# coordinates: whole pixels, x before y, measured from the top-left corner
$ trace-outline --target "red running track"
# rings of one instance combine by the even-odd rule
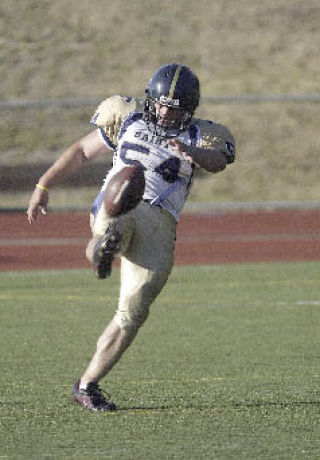
[[[240,211],[193,214],[183,213],[178,227],[175,261],[176,264],[207,264],[230,263],[295,261],[320,260],[320,210],[252,211]],[[38,221],[32,225],[28,224],[25,213],[0,213],[0,271],[75,268],[91,268],[85,257],[85,245],[90,236],[88,213],[78,212],[70,213],[52,213],[45,217],[40,217]]]

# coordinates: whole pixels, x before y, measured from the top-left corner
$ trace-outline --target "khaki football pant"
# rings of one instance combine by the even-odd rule
[[[152,206],[148,203],[142,201],[137,207],[128,213],[117,218],[112,219],[106,216],[102,205],[95,219],[91,218],[91,227],[94,235],[102,236],[110,223],[114,222],[122,237],[120,254],[121,258],[121,281],[118,308],[114,318],[116,322],[122,329],[139,328],[147,318],[150,306],[162,289],[166,282],[172,269],[176,230],[176,221],[172,215],[159,206]]]

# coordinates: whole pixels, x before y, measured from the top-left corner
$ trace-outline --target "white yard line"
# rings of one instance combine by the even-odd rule
[[[89,237],[87,238],[0,238],[0,246],[7,246],[5,247],[12,246],[79,246],[88,243]]]

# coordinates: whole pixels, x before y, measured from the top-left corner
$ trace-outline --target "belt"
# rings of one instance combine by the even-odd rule
[[[141,201],[146,203],[153,207],[159,207],[163,212],[167,214],[177,223],[177,219],[165,208],[159,204],[152,204],[152,201],[154,200],[148,199],[142,199]]]

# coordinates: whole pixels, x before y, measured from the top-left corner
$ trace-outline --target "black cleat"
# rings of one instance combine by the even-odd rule
[[[74,385],[72,391],[73,398],[75,402],[89,410],[98,411],[106,411],[110,412],[112,411],[116,411],[116,405],[112,402],[107,400],[103,394],[103,390],[99,388],[97,383],[89,383],[86,389],[79,389],[80,379]],[[105,393],[108,399],[110,396],[106,393]]]
[[[103,236],[97,244],[94,249],[94,269],[99,279],[103,279],[109,277],[111,273],[112,269],[112,265],[114,258],[115,254],[119,253],[121,242],[121,237],[120,232],[113,226],[115,225],[110,225],[106,230]]]

